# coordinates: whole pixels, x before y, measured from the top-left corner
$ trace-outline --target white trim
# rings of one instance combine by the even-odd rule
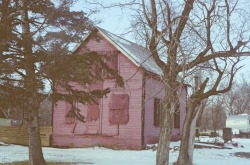
[[[79,42],[81,43],[78,43],[72,51],[74,53],[83,43],[83,41],[84,43],[86,39],[90,36],[92,32],[90,32]]]

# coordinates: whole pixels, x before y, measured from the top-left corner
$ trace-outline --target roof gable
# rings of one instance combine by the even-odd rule
[[[158,75],[162,75],[163,73],[161,69],[156,63],[151,55],[151,51],[144,47],[129,41],[120,37],[105,30],[98,27],[96,27],[97,31],[107,40],[115,47],[121,52],[131,61],[138,67],[141,67],[147,71]],[[92,33],[89,34],[89,35],[85,37],[81,43],[76,47],[75,51],[79,48],[82,43],[85,42]]]

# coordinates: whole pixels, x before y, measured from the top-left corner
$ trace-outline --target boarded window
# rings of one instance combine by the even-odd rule
[[[111,96],[109,107],[109,122],[112,124],[126,124],[129,120],[129,98],[128,94],[115,94]]]
[[[161,122],[162,105],[162,103],[161,99],[155,98],[154,99],[154,126],[159,127]]]
[[[64,123],[67,124],[74,124],[75,123],[75,119],[74,114],[73,116],[71,109],[72,111],[71,106],[69,103],[65,103],[65,119]]]
[[[180,116],[179,105],[175,111],[174,116],[174,128],[179,129],[180,127]]]
[[[87,107],[87,120],[90,121],[95,121],[99,119],[99,105],[97,104],[89,104]]]

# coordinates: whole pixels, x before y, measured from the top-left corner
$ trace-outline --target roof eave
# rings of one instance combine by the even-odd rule
[[[83,41],[84,43],[86,39],[87,41],[87,38],[94,32],[90,32],[81,40],[82,41],[78,43],[72,51],[73,53],[77,51],[81,46],[83,43]]]

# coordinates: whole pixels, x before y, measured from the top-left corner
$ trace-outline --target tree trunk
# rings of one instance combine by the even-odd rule
[[[21,1],[22,13],[22,27],[23,45],[24,43],[23,49],[23,53],[24,59],[23,59],[25,66],[25,70],[26,74],[24,78],[24,84],[27,94],[26,93],[27,105],[26,109],[28,112],[28,120],[27,120],[29,136],[29,164],[32,165],[46,165],[46,163],[44,159],[41,146],[40,131],[38,114],[38,110],[39,104],[37,101],[38,98],[37,83],[35,75],[35,62],[32,51],[32,37],[30,33],[30,29],[28,13],[28,2],[27,0],[23,0]]]
[[[173,89],[175,89],[177,88],[165,87],[165,94],[166,94],[163,101],[162,117],[160,134],[158,146],[157,150],[156,161],[156,165],[169,165],[169,148],[171,136],[172,122],[173,115],[175,111],[175,109],[180,106],[178,106],[179,102],[177,95]]]
[[[194,145],[195,135],[196,121],[200,111],[201,111],[201,108],[191,103],[189,103],[189,104],[186,116],[183,127],[180,150],[179,155],[177,162],[175,165],[192,165],[193,163],[193,155]]]
[[[161,123],[161,128],[160,133],[158,146],[157,150],[156,161],[156,165],[168,165],[169,163],[169,149],[171,134],[171,127],[170,122],[171,124],[171,118],[170,111],[164,108],[162,116],[163,116],[163,121]],[[163,103],[163,107],[165,107],[164,104],[166,103]]]
[[[31,120],[32,121],[28,121],[29,142],[29,164],[32,165],[46,165],[46,163],[43,156],[41,144],[40,133],[39,120],[38,113],[38,109],[29,109],[29,120]],[[33,105],[35,101],[32,97],[31,99],[33,103]]]

